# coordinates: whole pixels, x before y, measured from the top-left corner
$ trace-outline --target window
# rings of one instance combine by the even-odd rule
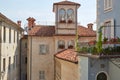
[[[99,73],[97,76],[97,80],[107,80],[107,75],[103,72]]]
[[[17,44],[19,41],[19,32],[17,32]]]
[[[4,25],[3,30],[3,41],[6,42],[6,27]]]
[[[25,42],[25,48],[27,48],[27,42]]]
[[[14,44],[15,42],[15,29],[14,31]]]
[[[11,28],[9,28],[9,43],[11,43]]]
[[[64,49],[65,47],[65,42],[63,40],[59,40],[58,43],[58,48],[60,49]]]
[[[112,0],[104,0],[104,10],[108,10],[112,9]]]
[[[65,23],[66,21],[65,17],[66,19],[66,13],[64,9],[60,9],[59,12],[59,19],[61,23]]]
[[[6,69],[6,61],[4,57],[3,59],[3,71],[7,70]]]
[[[114,38],[114,20],[109,20],[105,22],[104,25],[104,26],[103,30],[104,28],[103,32],[104,30],[103,34],[105,35],[102,35],[106,38],[111,39],[109,38]]]
[[[42,44],[40,46],[40,54],[44,54],[48,53],[48,49],[49,51],[48,46],[49,45]]]
[[[11,57],[9,57],[9,71],[11,68]]]
[[[72,40],[70,41],[68,41],[68,48],[71,49],[74,47],[74,41]]]
[[[25,64],[27,64],[27,57],[25,57]]]
[[[40,71],[39,74],[39,79],[41,80],[45,80],[45,71]]]
[[[68,23],[72,23],[73,21],[73,16],[74,12],[73,9],[68,9],[67,12],[67,17]]]

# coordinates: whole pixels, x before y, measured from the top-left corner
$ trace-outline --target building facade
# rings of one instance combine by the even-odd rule
[[[118,4],[120,1],[118,0],[96,0],[97,2],[97,27],[99,30],[100,26],[104,26],[102,30],[103,34],[103,39],[106,38],[108,38],[109,41],[111,38],[115,38],[114,39],[118,37],[120,37],[120,31],[119,33],[120,29],[120,17],[119,19],[120,15],[119,16],[120,11],[117,9],[119,8],[119,4]],[[113,58],[109,58],[108,61],[108,76],[109,74],[108,78],[109,77],[108,79],[113,80],[119,80],[120,76],[118,75],[120,72],[120,67],[119,69],[120,64],[119,66],[120,60],[119,62],[120,58],[118,57],[113,56],[115,57]],[[114,47],[119,46],[119,44],[111,44],[112,45],[107,44],[107,45],[111,46],[111,45],[113,46],[114,45]]]
[[[119,33],[120,27],[120,22],[119,24],[120,21],[119,16],[120,18],[119,12],[120,14],[120,11],[118,11],[119,6],[118,2],[119,4],[119,0],[96,0],[97,2],[97,24],[98,28],[103,25],[104,26],[105,26],[103,29],[103,35],[104,33],[103,38],[105,37],[109,38],[120,37],[120,31]]]
[[[20,76],[19,78],[20,73],[19,75],[20,71],[20,57],[19,59],[20,55],[20,39],[22,35],[23,30],[20,25],[21,25],[21,21],[18,21],[18,24],[15,23],[2,14],[0,12],[0,79],[3,80],[19,80]]]

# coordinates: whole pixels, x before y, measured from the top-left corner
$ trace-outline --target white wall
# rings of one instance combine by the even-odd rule
[[[88,58],[83,56],[79,56],[78,61],[79,61],[78,65],[79,65],[80,76],[80,80],[88,80]]]

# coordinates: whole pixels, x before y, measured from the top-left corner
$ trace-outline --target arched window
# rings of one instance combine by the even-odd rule
[[[65,42],[63,40],[59,40],[58,43],[58,48],[60,49],[64,49],[65,47]]]
[[[107,80],[107,75],[103,72],[102,72],[97,75],[97,79],[95,80]]]
[[[60,22],[64,22],[63,23],[67,20],[65,20],[65,14],[66,16],[65,8],[64,10],[63,8],[59,10],[59,18]]]
[[[73,17],[74,13],[73,9],[68,9],[67,12],[67,17],[68,23],[72,23],[73,21]]]
[[[71,40],[69,41],[68,42],[68,48],[71,49],[74,47],[74,42],[75,41]]]

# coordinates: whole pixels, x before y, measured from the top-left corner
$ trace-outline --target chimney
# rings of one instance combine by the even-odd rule
[[[94,24],[90,23],[88,25],[87,23],[88,29],[94,30],[93,29],[93,25]]]
[[[29,29],[30,29],[35,26],[35,19],[31,17],[29,17],[28,19],[27,17],[28,25]]]
[[[20,28],[21,26],[21,21],[19,20],[18,19],[17,23]]]

